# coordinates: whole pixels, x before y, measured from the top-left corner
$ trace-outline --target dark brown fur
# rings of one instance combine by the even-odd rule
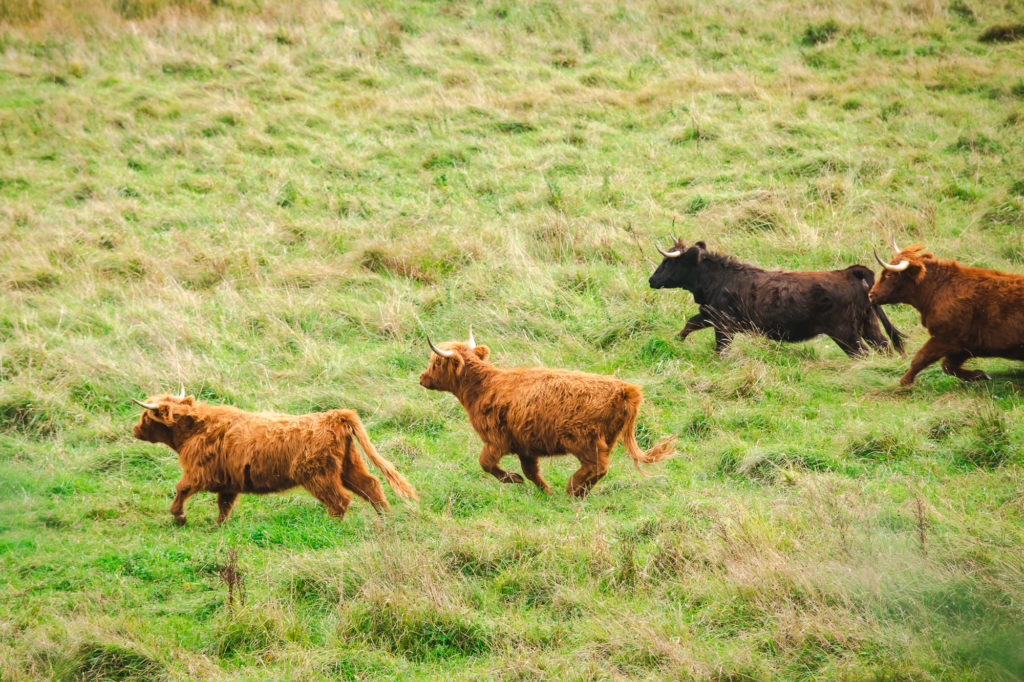
[[[890,262],[895,265],[906,259],[910,263],[902,273],[883,270],[869,294],[873,304],[908,303],[920,312],[922,324],[931,336],[912,359],[910,367],[899,382],[905,386],[912,384],[917,374],[935,361],[942,359],[942,368],[946,373],[967,381],[990,378],[984,371],[963,369],[962,364],[971,357],[1000,357],[1024,361],[1024,276],[985,269],[961,266],[956,261],[940,261],[918,244],[899,251]]]
[[[645,452],[641,451],[634,437],[635,422],[642,397],[640,388],[612,377],[548,368],[500,368],[488,363],[489,349],[485,346],[472,346],[462,343],[445,343],[439,348],[455,351],[455,356],[447,358],[432,353],[430,367],[420,376],[420,384],[429,389],[454,393],[466,411],[471,424],[485,445],[479,459],[483,469],[505,483],[523,483],[523,478],[499,467],[500,458],[510,453],[518,456],[525,476],[539,488],[550,494],[550,488],[540,475],[538,457],[571,454],[579,460],[580,466],[566,485],[568,493],[582,498],[608,472],[610,452],[620,437],[638,469],[640,463],[653,463],[674,456],[671,436]]]
[[[744,332],[760,334],[775,340],[795,342],[809,339],[821,334],[828,335],[849,356],[866,353],[865,341],[879,351],[889,352],[889,346],[879,326],[880,320],[898,352],[903,353],[902,336],[891,324],[880,307],[870,305],[866,292],[874,282],[873,271],[861,265],[854,265],[842,270],[807,272],[770,271],[709,250],[701,240],[688,247],[679,239],[671,249],[682,254],[674,258],[665,258],[648,280],[652,288],[683,288],[691,292],[696,303],[700,306],[698,314],[691,317],[678,335],[681,340],[693,332],[709,327],[714,329],[716,352],[724,353],[736,333]]]
[[[168,445],[178,453],[183,474],[176,487],[177,493],[170,510],[179,526],[185,523],[183,507],[188,497],[199,491],[217,492],[219,509],[218,524],[226,520],[239,493],[267,494],[302,486],[324,504],[332,516],[342,518],[352,497],[346,489],[367,500],[380,512],[390,509],[378,479],[370,473],[355,447],[356,440],[368,459],[380,470],[391,487],[401,497],[418,499],[414,490],[389,461],[379,455],[370,441],[356,412],[351,410],[336,410],[299,416],[245,412],[231,406],[214,406],[195,401],[192,396],[181,398],[165,395],[146,399],[156,409],[145,409],[134,429],[134,436],[141,440]]]

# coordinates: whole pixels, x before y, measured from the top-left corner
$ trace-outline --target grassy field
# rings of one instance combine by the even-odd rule
[[[987,28],[1024,21],[1022,1],[938,0],[598,2],[223,2],[0,0],[0,679],[44,679],[778,679],[1024,679],[1024,369],[1008,360],[974,361],[995,379],[968,386],[930,367],[909,391],[896,387],[909,359],[876,355],[850,361],[828,338],[784,346],[744,335],[719,359],[710,331],[673,338],[696,307],[686,292],[649,290],[646,281],[673,233],[770,268],[823,269],[867,262],[889,234],[967,263],[1024,273],[1024,44]],[[420,491],[420,505],[399,504],[383,519],[358,500],[339,524],[306,492],[241,498],[230,521],[218,529],[213,495],[194,496],[183,529],[167,513],[180,470],[170,449],[132,440],[136,397],[177,389],[179,380],[201,400],[290,413],[356,407],[380,450]],[[424,340],[465,339],[469,323],[499,365],[550,365],[611,374],[643,386],[641,445],[675,432],[680,454],[643,480],[619,447],[608,476],[583,503],[562,492],[576,460],[552,459],[541,465],[556,494],[500,484],[478,468],[479,442],[454,398],[418,387],[429,356]],[[913,309],[888,309],[913,353],[927,338]]]

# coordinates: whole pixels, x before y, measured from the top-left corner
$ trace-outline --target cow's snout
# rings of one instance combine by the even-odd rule
[[[649,279],[649,284],[650,288],[654,289],[658,289],[662,288],[661,282],[655,279],[655,276],[652,275]]]
[[[420,375],[419,380],[420,385],[425,388],[430,389],[432,388],[432,383],[430,379],[427,374],[428,373],[424,373]]]

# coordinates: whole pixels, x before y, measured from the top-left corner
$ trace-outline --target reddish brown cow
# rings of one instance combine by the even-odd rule
[[[472,425],[484,444],[479,460],[483,469],[505,483],[522,483],[524,478],[499,467],[500,458],[509,453],[518,455],[524,475],[545,493],[551,489],[539,473],[538,457],[571,454],[579,460],[580,466],[567,483],[567,493],[583,498],[608,471],[610,453],[620,436],[638,471],[640,463],[650,464],[672,457],[674,436],[666,438],[647,451],[641,451],[635,439],[634,430],[642,395],[638,387],[611,377],[549,368],[501,368],[488,363],[489,348],[475,344],[471,329],[469,343],[448,342],[436,347],[428,341],[433,352],[429,367],[420,377],[420,384],[427,389],[453,393],[464,407]]]
[[[941,358],[943,371],[966,381],[990,378],[984,371],[963,369],[964,362],[972,357],[999,357],[1024,360],[1024,276],[985,269],[961,266],[955,261],[939,261],[920,244],[900,250],[893,240],[892,245],[896,253],[889,264],[874,255],[884,270],[868,294],[872,304],[907,303],[917,309],[930,337],[913,358],[910,367],[899,382],[905,386],[911,385],[920,371]]]
[[[177,493],[170,510],[178,525],[185,524],[184,503],[194,493],[204,491],[217,493],[219,510],[218,525],[225,520],[240,493],[266,494],[302,486],[324,504],[331,516],[342,518],[351,502],[350,491],[370,502],[379,513],[388,510],[389,506],[378,479],[370,473],[353,444],[356,439],[366,456],[381,472],[391,487],[400,497],[418,499],[415,490],[397,471],[391,463],[376,452],[355,410],[339,410],[296,416],[266,413],[250,413],[231,406],[214,406],[199,402],[182,392],[180,396],[163,395],[136,402],[146,409],[133,429],[136,439],[168,445],[178,453],[183,474],[176,487]]]

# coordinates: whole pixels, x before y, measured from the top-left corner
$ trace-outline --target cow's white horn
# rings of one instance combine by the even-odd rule
[[[455,351],[451,350],[444,350],[437,348],[430,340],[427,336],[427,341],[429,346],[433,352],[442,357],[450,358],[455,355]]]
[[[132,401],[146,409],[154,410],[159,406],[156,404],[151,404],[140,401],[132,397]]]
[[[662,250],[660,247],[656,246],[657,250],[666,258],[676,258],[680,256],[682,252],[676,251],[671,251],[667,252]]]
[[[176,397],[179,399],[183,399],[185,396],[185,388],[182,382],[180,385],[179,395]]]
[[[900,252],[901,250],[898,246],[895,239],[894,233],[891,237],[890,242],[892,247],[895,252]]]
[[[468,343],[471,348],[475,348],[476,346],[473,333],[472,325],[470,323],[469,328],[469,338]]]
[[[876,260],[886,271],[899,272],[906,270],[909,265],[909,261],[904,259],[898,265],[892,265],[883,261],[878,255],[876,251],[873,248],[873,253]]]

